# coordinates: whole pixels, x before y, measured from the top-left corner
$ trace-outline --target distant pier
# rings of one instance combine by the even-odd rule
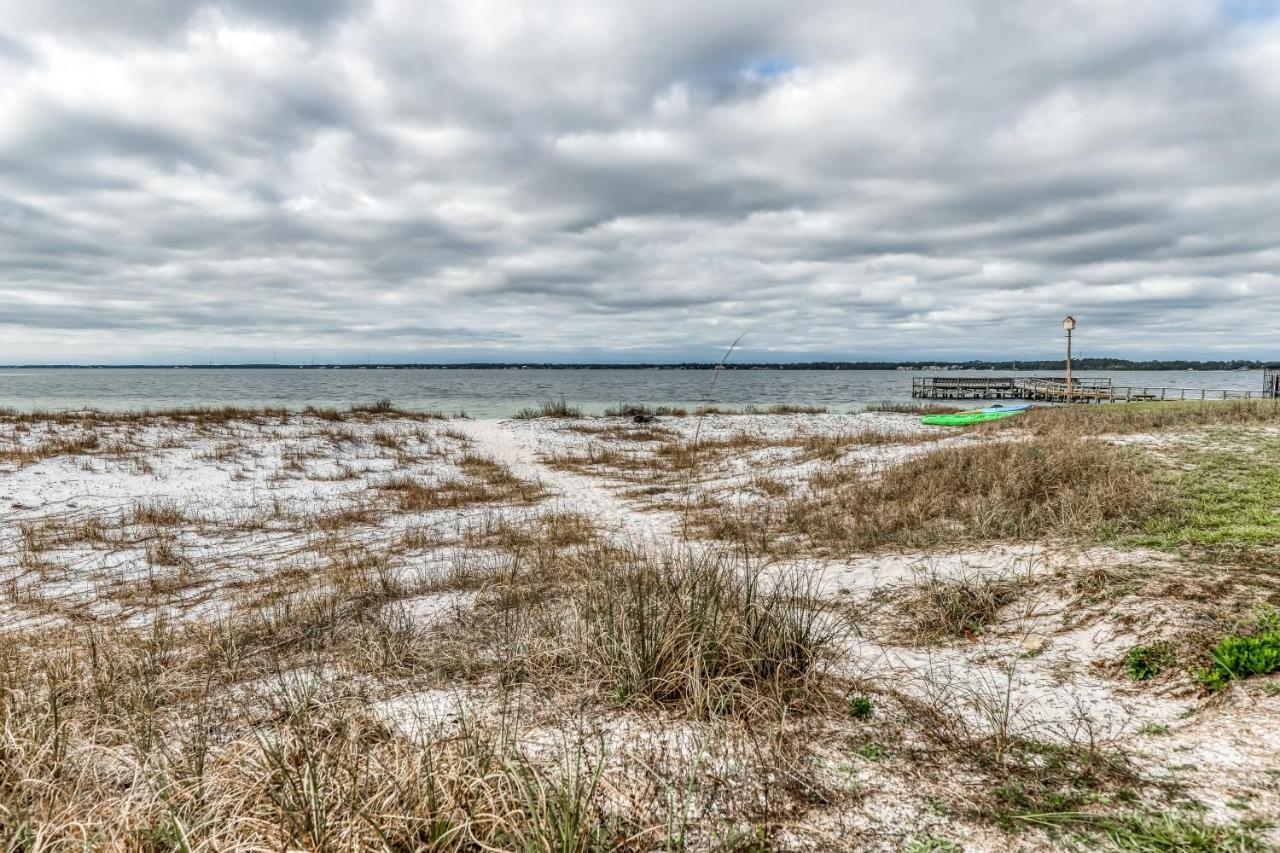
[[[1267,396],[1265,392],[1233,389],[1210,389],[1155,386],[1115,385],[1111,379],[1091,377],[1072,380],[1069,393],[1066,377],[1022,377],[927,376],[912,378],[912,398],[939,400],[1011,399],[1046,402],[1099,402],[1247,400]]]

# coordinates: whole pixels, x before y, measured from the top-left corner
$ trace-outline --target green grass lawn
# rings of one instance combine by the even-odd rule
[[[1166,548],[1182,545],[1262,545],[1280,543],[1280,436],[1257,432],[1219,430],[1207,434],[1204,443],[1176,450],[1172,468],[1158,477],[1171,488],[1173,495],[1171,510],[1145,523],[1142,543]]]

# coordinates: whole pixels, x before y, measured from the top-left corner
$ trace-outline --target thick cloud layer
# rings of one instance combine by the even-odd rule
[[[679,3],[672,0],[418,3],[407,0],[0,1],[0,361],[135,360],[343,357],[451,359],[589,355],[703,357],[745,330],[748,356],[1026,355],[1057,352],[1060,316],[1075,313],[1085,354],[1280,355],[1280,8],[1266,0],[1076,0],[1053,4],[983,0]]]

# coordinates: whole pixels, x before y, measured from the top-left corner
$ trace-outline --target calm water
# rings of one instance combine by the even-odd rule
[[[27,411],[77,409],[120,410],[204,405],[275,406],[297,409],[307,405],[340,407],[388,398],[402,408],[464,412],[474,417],[503,417],[543,400],[563,398],[590,413],[621,402],[692,407],[704,403],[738,406],[749,404],[804,403],[824,405],[836,411],[855,410],[871,402],[910,400],[912,371],[721,371],[635,370],[509,370],[123,369],[0,369],[0,406]],[[1261,390],[1262,380],[1259,372],[1133,372],[1091,373],[1083,370],[1078,376],[1109,375],[1119,384],[1221,389]],[[975,375],[1005,375],[1009,372],[983,372]]]

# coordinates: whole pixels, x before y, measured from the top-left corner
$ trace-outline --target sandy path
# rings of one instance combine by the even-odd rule
[[[1187,708],[1184,702],[1120,695],[1107,681],[1077,676],[1064,680],[1047,671],[1047,661],[1023,660],[1011,674],[990,659],[1004,657],[970,649],[918,649],[854,638],[847,647],[847,673],[896,685],[915,698],[937,703],[983,729],[996,722],[987,718],[1006,692],[1009,700],[1005,725],[1018,734],[1068,740],[1083,717],[1092,718],[1100,734],[1111,737],[1130,732],[1147,722],[1170,723]],[[678,540],[677,519],[670,513],[641,511],[628,504],[599,478],[556,470],[539,461],[539,452],[548,449],[553,437],[508,421],[469,421],[456,424],[476,443],[477,451],[509,466],[520,477],[541,482],[554,493],[558,508],[581,513],[614,535],[665,545]],[[839,562],[819,560],[789,561],[778,566],[803,571],[815,580],[815,591],[825,600],[864,600],[881,587],[908,582],[925,571],[945,576],[1048,572],[1056,563],[1040,545],[994,547],[944,554],[911,553],[867,556]]]
[[[537,455],[546,445],[538,442],[536,433],[521,432],[508,428],[508,421],[476,420],[454,422],[453,425],[473,440],[481,454],[507,465],[519,477],[540,482],[555,494],[556,508],[585,515],[601,528],[613,535],[655,544],[669,543],[675,538],[676,520],[669,513],[638,510],[617,495],[597,478],[554,469],[540,462]]]

